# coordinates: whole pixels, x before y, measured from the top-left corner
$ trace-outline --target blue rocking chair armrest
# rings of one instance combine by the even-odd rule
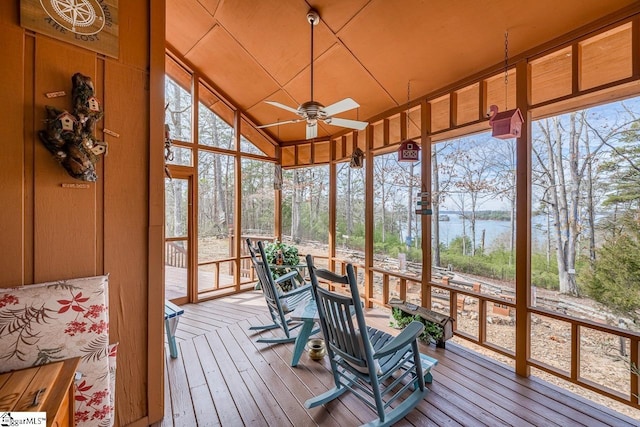
[[[274,278],[274,283],[277,285],[285,282],[292,281],[294,285],[294,287],[297,283],[295,281],[296,276],[298,275],[297,271],[291,271],[287,273],[280,276],[276,278]]]
[[[311,292],[311,284],[307,284],[294,289],[293,289],[280,295],[280,298],[285,298],[290,296],[299,294],[307,291]]]
[[[384,346],[374,353],[374,358],[379,358],[395,352],[404,347],[408,346],[417,339],[424,330],[424,326],[421,322],[413,321],[408,326],[403,329],[401,333],[394,338]]]

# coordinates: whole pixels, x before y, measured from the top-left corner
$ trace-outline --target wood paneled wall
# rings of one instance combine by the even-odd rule
[[[148,355],[162,353],[161,327],[149,326],[149,301],[162,294],[162,282],[149,284],[149,253],[158,253],[158,248],[151,248],[149,242],[156,241],[161,245],[162,238],[149,238],[149,218],[158,215],[149,204],[163,191],[162,173],[150,173],[150,150],[162,150],[162,140],[152,142],[149,134],[161,134],[150,129],[150,90],[148,69],[150,65],[150,1],[119,1],[120,59],[105,58],[90,51],[26,31],[19,26],[19,0],[0,1],[0,45],[3,49],[0,64],[0,136],[0,287],[10,287],[60,279],[110,273],[110,341],[119,343],[116,401],[116,425],[143,425],[157,420],[158,404],[154,399],[162,397],[162,381],[157,382],[153,377],[162,378],[162,364]],[[97,172],[100,178],[86,188],[64,188],[63,183],[82,183],[71,178],[38,140],[37,131],[44,128],[45,104],[71,110],[71,77],[76,71],[91,76],[104,110],[104,119],[97,124],[97,137],[109,143],[108,155],[99,161]],[[47,100],[45,93],[62,90],[68,95]],[[103,134],[103,127],[120,134],[119,138]],[[164,55],[163,43],[157,44],[160,56]],[[161,388],[149,393],[150,384]],[[157,268],[161,271],[161,262],[154,257]],[[162,322],[158,307],[158,326]]]

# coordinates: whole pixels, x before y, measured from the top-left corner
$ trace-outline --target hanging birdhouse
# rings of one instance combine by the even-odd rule
[[[363,167],[364,157],[364,152],[358,147],[356,147],[353,152],[351,158],[350,163],[350,167],[358,169]]]
[[[61,126],[63,131],[73,131],[74,127],[74,123],[76,123],[76,121],[73,115],[66,111],[65,111],[56,118],[59,122]]]
[[[404,140],[401,144],[398,150],[398,161],[402,161],[411,162],[418,161],[420,149],[419,145],[415,141],[411,140]]]
[[[490,105],[490,117],[489,122],[492,127],[492,135],[494,138],[503,139],[516,138],[520,137],[522,125],[524,123],[524,119],[519,109],[518,108],[502,112],[498,112],[498,107],[495,105]]]

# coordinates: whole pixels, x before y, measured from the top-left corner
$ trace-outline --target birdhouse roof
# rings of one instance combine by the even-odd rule
[[[523,116],[522,115],[519,109],[514,110],[509,110],[501,112],[498,112],[495,116],[493,120],[495,121],[498,120],[510,119],[516,116],[520,119],[520,121],[524,122]]]
[[[399,149],[407,148],[405,147],[410,144],[414,145],[414,149],[416,150],[420,150],[420,148],[417,142],[413,140],[406,140],[402,141]]]
[[[58,120],[69,119],[75,122],[76,120],[74,116],[70,113],[66,111],[63,111],[57,118]]]

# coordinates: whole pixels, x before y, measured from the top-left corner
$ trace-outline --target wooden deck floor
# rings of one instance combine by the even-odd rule
[[[270,345],[255,343],[257,334],[247,329],[252,325],[268,323],[269,319],[262,295],[256,291],[193,305],[187,305],[176,335],[179,342],[179,358],[171,359],[166,351],[165,400],[165,418],[158,426],[306,426],[355,426],[374,419],[376,414],[349,393],[325,406],[308,410],[303,407],[304,400],[327,390],[333,384],[328,359],[318,362],[310,360],[304,353],[297,368],[289,367],[293,345]],[[429,387],[431,391],[419,406],[397,425],[402,426],[484,426],[638,426],[637,421],[539,380],[518,377],[510,369],[449,342],[446,350],[423,345],[422,351],[438,359],[440,364],[434,370],[434,382]],[[387,328],[389,314],[373,309],[367,315],[368,323],[379,328]]]

